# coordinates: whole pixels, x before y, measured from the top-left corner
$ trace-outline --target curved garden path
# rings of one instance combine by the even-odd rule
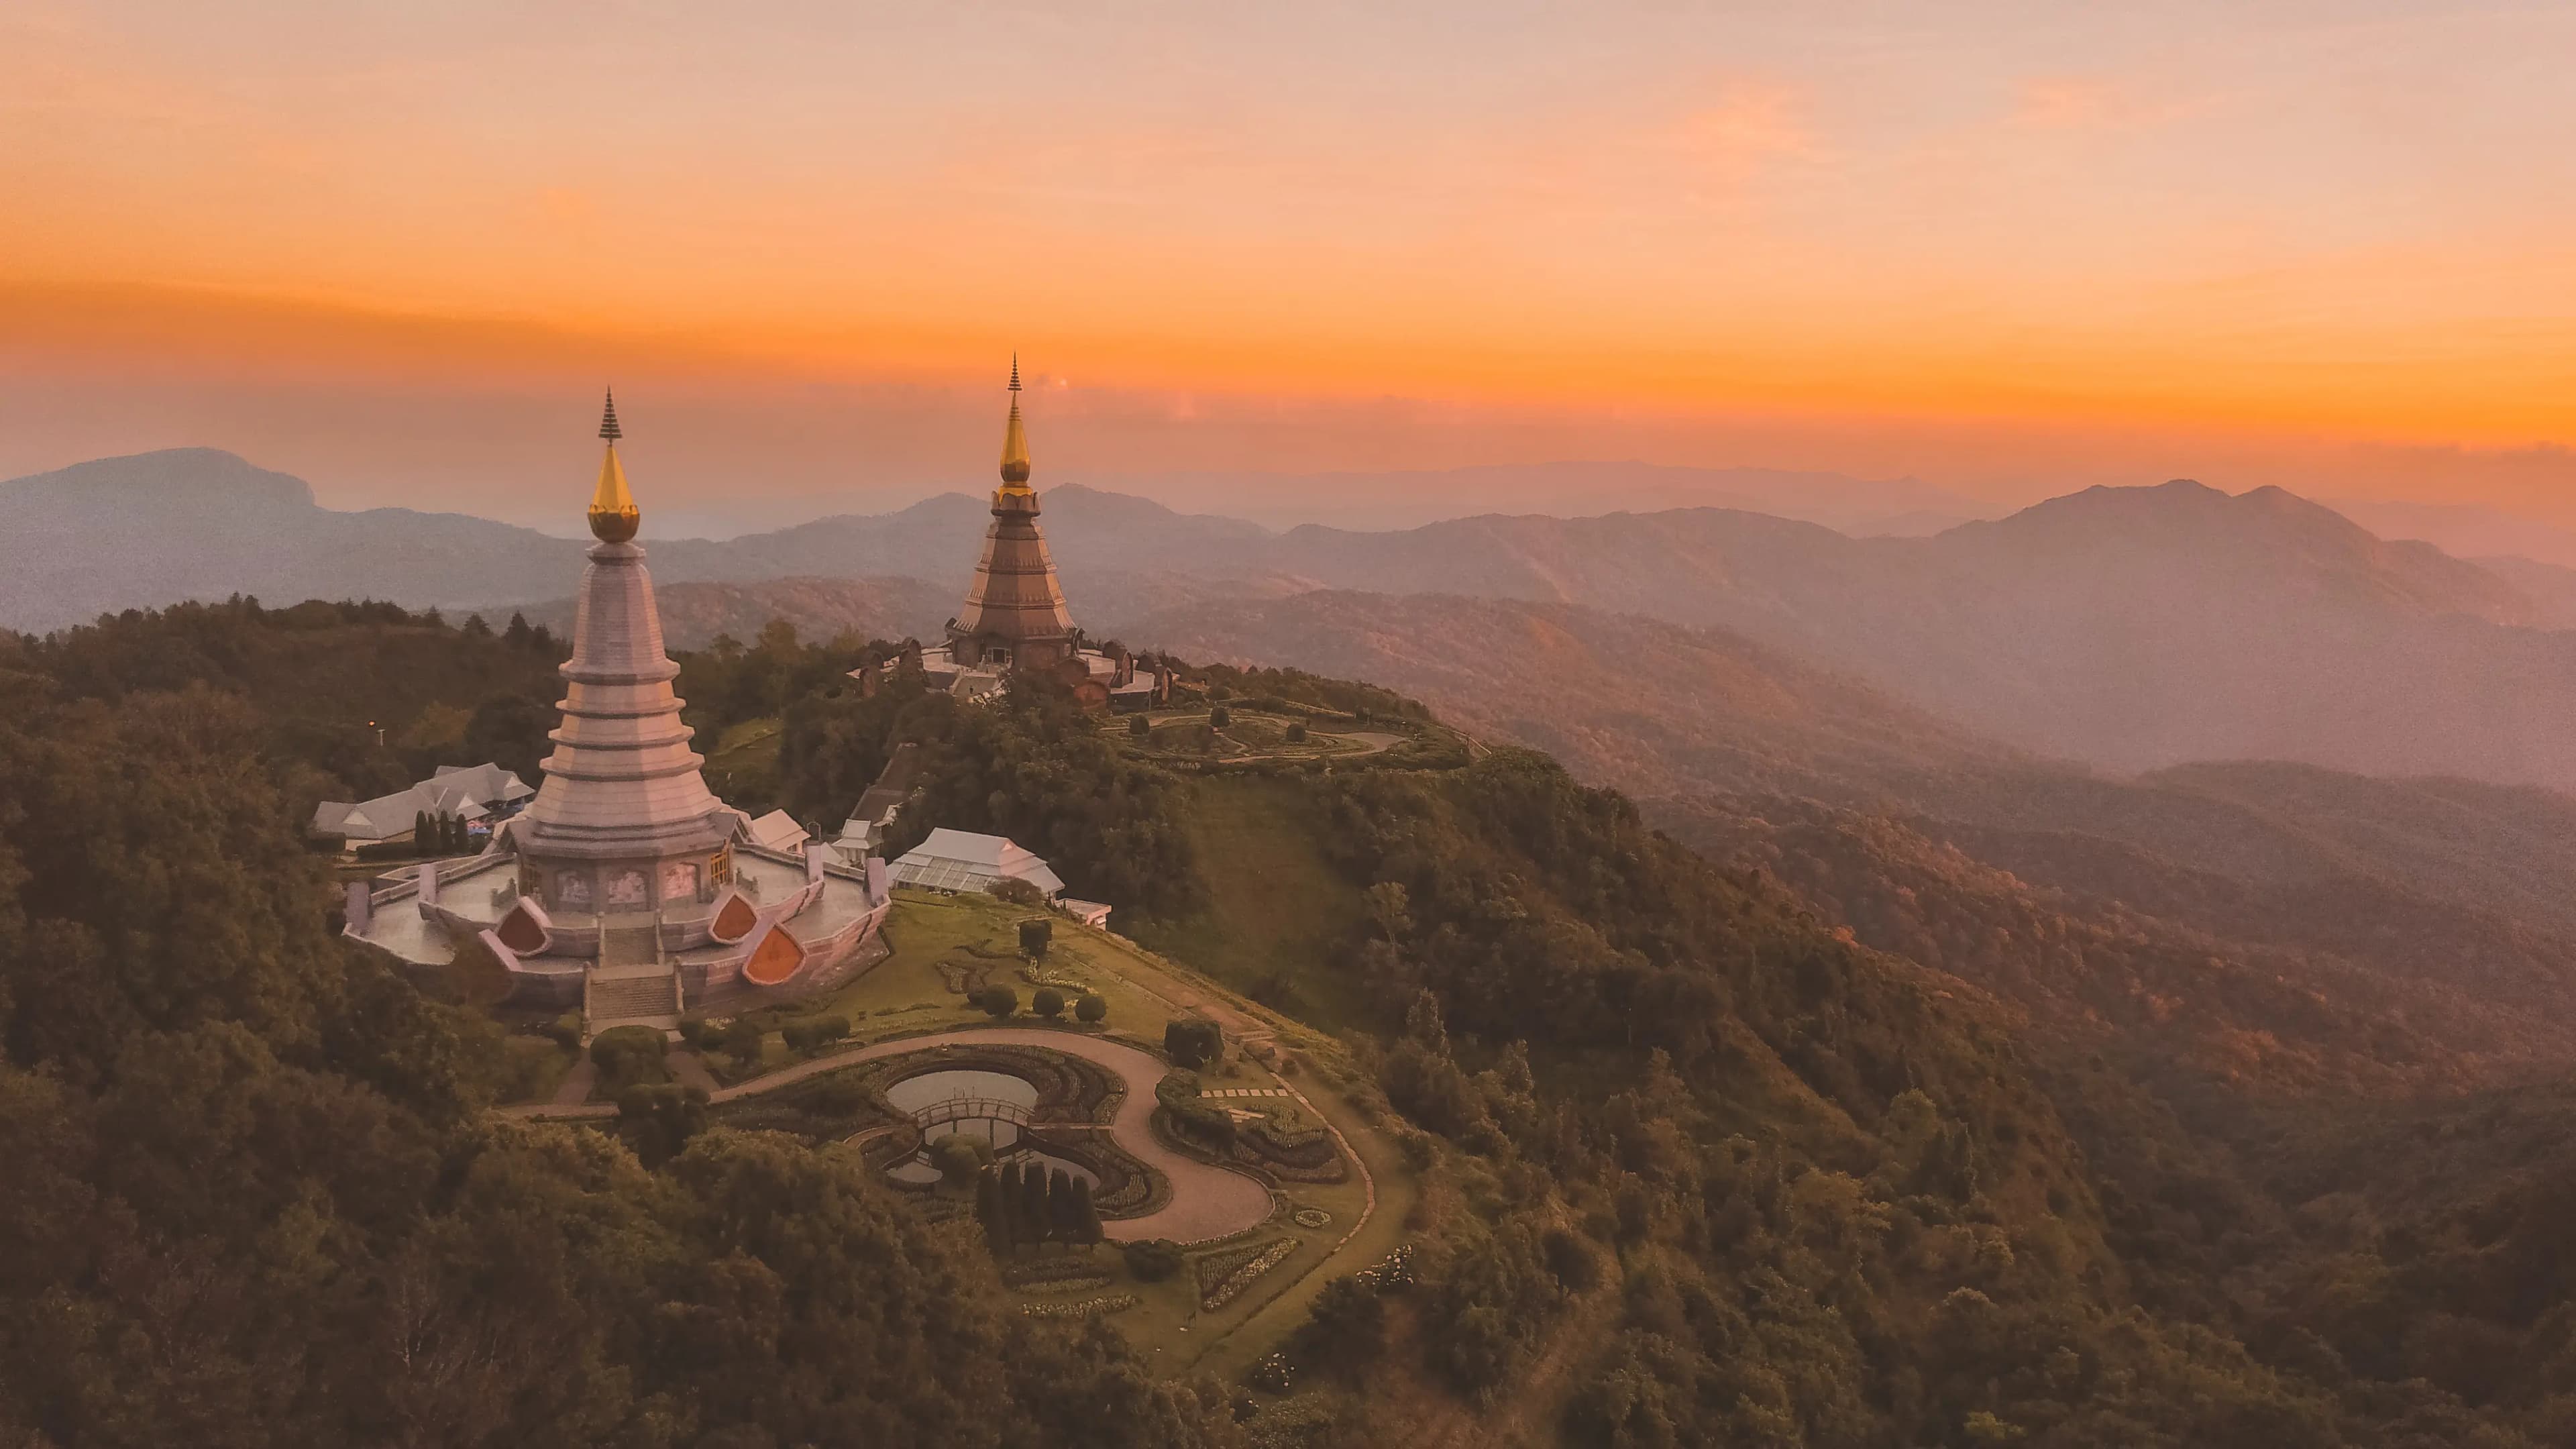
[[[1126,1088],[1109,1128],[1120,1147],[1166,1176],[1173,1188],[1170,1203],[1150,1214],[1103,1223],[1104,1234],[1114,1242],[1166,1237],[1186,1244],[1226,1236],[1258,1225],[1273,1213],[1271,1190],[1249,1176],[1191,1158],[1164,1146],[1147,1125],[1157,1105],[1155,1089],[1168,1067],[1149,1053],[1103,1038],[1064,1031],[997,1027],[964,1029],[925,1036],[900,1038],[810,1060],[710,1094],[711,1102],[722,1103],[770,1091],[833,1070],[871,1060],[931,1050],[944,1045],[1030,1046],[1089,1060],[1116,1075]],[[524,1106],[503,1109],[512,1115],[575,1118],[614,1116],[614,1105],[587,1104],[576,1107]]]

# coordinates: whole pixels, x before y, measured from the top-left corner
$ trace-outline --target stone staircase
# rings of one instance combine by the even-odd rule
[[[681,985],[676,970],[661,956],[659,927],[650,917],[613,924],[602,922],[600,961],[586,974],[584,986],[585,1039],[618,1026],[641,1025],[668,1033],[676,1029],[683,1006]]]

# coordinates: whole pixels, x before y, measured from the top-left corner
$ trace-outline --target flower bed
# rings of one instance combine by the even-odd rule
[[[1351,1276],[1363,1286],[1384,1293],[1409,1290],[1415,1283],[1414,1265],[1415,1245],[1408,1243],[1399,1247],[1377,1262]]]
[[[1046,1302],[1023,1305],[1021,1311],[1024,1316],[1037,1319],[1084,1320],[1116,1313],[1136,1306],[1138,1300],[1134,1295],[1122,1293],[1064,1302]]]
[[[1206,1256],[1193,1266],[1201,1296],[1201,1310],[1212,1312],[1225,1306],[1297,1249],[1297,1239],[1280,1238],[1263,1245],[1252,1245]]]

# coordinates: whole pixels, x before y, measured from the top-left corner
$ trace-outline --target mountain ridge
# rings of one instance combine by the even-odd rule
[[[2181,479],[2146,489],[2094,488],[1925,538],[1853,538],[1816,524],[1710,507],[1572,519],[1491,513],[1374,534],[1309,524],[1281,532],[1071,484],[1048,491],[1045,523],[1075,617],[1103,636],[1181,600],[1217,607],[1314,588],[1549,601],[1731,633],[1881,690],[1962,728],[2032,752],[2136,772],[2205,759],[2284,758],[2379,775],[2445,773],[2576,788],[2576,633],[2542,627],[2570,613],[2567,598],[2541,602],[2497,573],[2419,543],[2382,540],[2330,510],[2276,488],[2234,495]],[[91,531],[27,530],[0,542],[0,621],[37,629],[168,597],[385,597],[412,607],[523,607],[561,596],[529,581],[569,576],[578,543],[457,516],[335,513],[294,497],[280,478],[221,455],[176,452],[115,461],[129,471],[215,470],[266,498],[268,512],[185,526],[130,507]],[[703,581],[757,592],[765,580],[933,576],[888,615],[889,593],[838,615],[929,631],[947,616],[929,596],[964,587],[985,505],[966,494],[941,494],[890,514],[842,516],[733,540],[652,540],[655,577],[666,589]],[[19,480],[0,499],[24,499],[32,480]]]

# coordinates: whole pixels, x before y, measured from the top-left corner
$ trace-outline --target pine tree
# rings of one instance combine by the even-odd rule
[[[1043,1168],[1025,1164],[1022,1169],[1022,1209],[1029,1242],[1039,1243],[1053,1237],[1048,1207],[1047,1179]]]
[[[1003,1206],[999,1168],[987,1166],[978,1173],[976,1191],[976,1215],[986,1234],[988,1246],[997,1257],[1007,1254],[1010,1248],[1010,1224]]]
[[[1036,1236],[1027,1220],[1025,1204],[1024,1164],[1013,1162],[1002,1166],[998,1171],[997,1184],[998,1210],[1006,1225],[1006,1236],[1013,1248],[1032,1242]]]
[[[1081,1242],[1079,1216],[1074,1194],[1074,1179],[1066,1169],[1059,1167],[1051,1171],[1049,1191],[1050,1225],[1057,1239],[1068,1244]]]
[[[1071,1197],[1073,1205],[1073,1237],[1075,1241],[1086,1244],[1096,1244],[1104,1238],[1103,1228],[1094,1201],[1092,1184],[1088,1179],[1074,1178],[1071,1185]]]

